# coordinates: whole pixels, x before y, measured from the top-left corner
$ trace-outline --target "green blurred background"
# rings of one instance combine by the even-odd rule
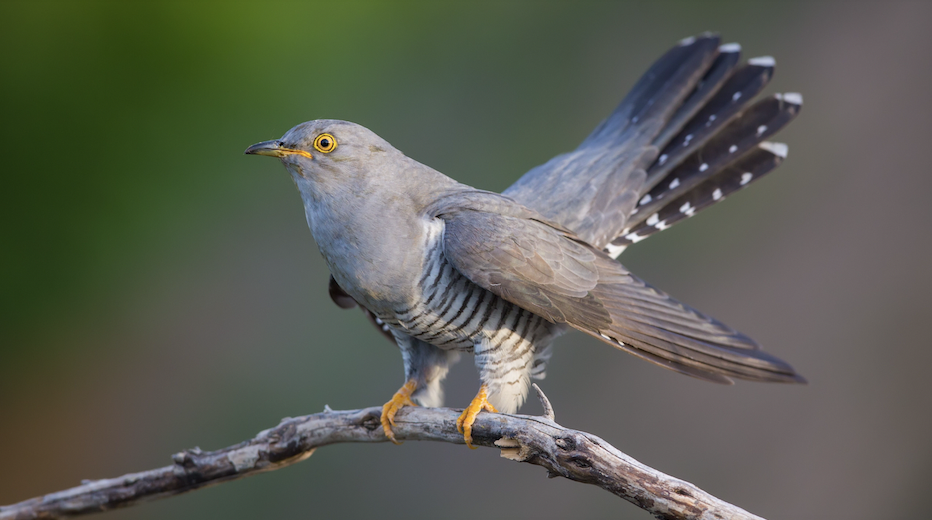
[[[240,441],[290,415],[382,404],[402,382],[401,357],[358,314],[337,309],[326,295],[327,272],[305,224],[299,197],[279,163],[241,155],[245,148],[311,118],[340,118],[366,125],[414,158],[476,187],[501,191],[529,168],[575,146],[610,111],[649,64],[684,36],[712,29],[743,45],[746,57],[773,54],[779,67],[768,92],[801,91],[807,101],[800,117],[777,137],[791,146],[786,164],[753,188],[634,248],[621,259],[640,276],[754,337],[810,378],[808,387],[749,384],[721,387],[673,374],[572,333],[560,340],[544,387],[560,423],[597,434],[634,457],[767,518],[913,518],[925,516],[932,434],[929,317],[932,204],[928,154],[932,112],[932,4],[925,2],[689,2],[235,3],[0,2],[0,148],[3,152],[0,238],[0,505],[100,478],[166,465],[170,454],[196,445],[211,450]],[[548,478],[540,468],[500,460],[495,450],[413,442],[327,447],[296,467],[105,515],[112,519],[341,517],[470,518],[648,518],[648,514],[594,487]],[[464,359],[448,380],[448,404],[463,407],[478,386],[472,363]]]

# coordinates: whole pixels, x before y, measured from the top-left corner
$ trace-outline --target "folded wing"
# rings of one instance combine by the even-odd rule
[[[763,352],[752,339],[681,303],[637,278],[606,254],[581,240],[571,232],[518,205],[496,195],[483,193],[479,196],[451,196],[438,205],[435,215],[445,221],[443,252],[448,261],[471,281],[508,301],[557,323],[564,323],[623,350],[670,369],[714,382],[730,383],[732,378],[777,382],[804,382],[788,364]]]

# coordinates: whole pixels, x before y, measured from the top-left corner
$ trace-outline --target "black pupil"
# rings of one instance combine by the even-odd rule
[[[320,143],[321,147],[324,148],[329,148],[331,143],[330,144],[330,140],[326,138],[323,138]]]

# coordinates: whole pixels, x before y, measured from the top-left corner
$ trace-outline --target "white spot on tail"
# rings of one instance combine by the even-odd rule
[[[782,97],[783,100],[789,103],[797,105],[803,105],[803,96],[799,93],[784,93]]]
[[[736,101],[737,101],[741,98],[742,94],[742,92],[738,91],[739,92],[735,92],[732,97],[733,102]]]
[[[624,238],[628,240],[632,243],[636,243],[648,237],[644,236],[640,236],[635,233],[631,233],[627,235],[626,234]]]
[[[666,229],[670,226],[664,221],[662,221],[655,225],[655,228],[661,231]]]
[[[759,137],[766,131],[768,127],[766,125],[762,125],[757,128],[757,136]]]
[[[779,143],[764,141],[759,144],[758,146],[763,149],[768,151],[779,157],[784,158],[787,156],[788,150],[788,146],[783,143]]]
[[[685,46],[690,45],[696,41],[696,39],[694,36],[690,36],[681,40],[679,43],[680,46]]]
[[[741,45],[737,42],[733,43],[724,44],[719,47],[719,51],[723,53],[733,53],[741,51]]]
[[[606,340],[608,341],[612,341],[612,340],[609,336],[600,333],[600,336]]]
[[[654,213],[646,220],[646,224],[650,226],[652,226],[656,225],[659,221],[659,217],[658,213]]]
[[[740,185],[743,186],[750,182],[753,178],[753,174],[748,172],[742,174],[740,182]]]
[[[639,200],[639,205],[644,205],[649,203],[653,200],[651,196],[648,192],[648,194],[644,195],[640,201]]]
[[[662,165],[667,161],[668,157],[668,155],[667,154],[663,154],[659,157],[658,162],[659,163],[657,164]]]
[[[759,57],[752,58],[747,62],[751,65],[766,67],[775,67],[775,59],[770,56],[763,56]]]
[[[680,180],[677,178],[676,178],[672,180],[669,185],[669,189],[674,189],[680,185]]]
[[[735,145],[731,145],[728,150],[730,152],[728,153],[733,153],[737,151],[738,147]]]
[[[706,163],[704,163],[699,167],[699,171],[702,172],[706,171],[709,167],[710,166]]]
[[[692,205],[688,202],[684,204],[679,208],[680,212],[686,214],[687,216],[691,216],[695,211],[695,208],[691,206]]]
[[[684,139],[684,141],[683,146],[687,146],[691,140],[692,140],[693,136],[692,134],[688,134]]]
[[[605,248],[606,253],[611,257],[616,258],[626,249],[626,245],[616,245],[609,243]]]
[[[713,200],[717,201],[721,199],[723,195],[722,191],[720,188],[716,188],[712,194]]]
[[[631,122],[633,123],[637,123],[639,119],[639,117],[637,116],[635,116],[631,118]]]

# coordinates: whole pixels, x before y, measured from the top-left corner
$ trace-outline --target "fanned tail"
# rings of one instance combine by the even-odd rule
[[[716,94],[665,146],[661,154],[650,168],[638,202],[618,237],[605,247],[606,252],[615,258],[628,246],[670,226],[725,198],[729,194],[758,179],[779,165],[786,156],[787,145],[765,141],[797,116],[801,108],[802,96],[796,93],[776,94],[751,105],[750,101],[767,84],[773,73],[774,62],[771,57],[753,59],[738,69]]]
[[[617,107],[575,150],[558,156],[526,173],[503,194],[539,212],[552,221],[572,230],[582,239],[601,248],[615,238],[624,226],[640,195],[648,175],[647,169],[656,159],[659,152],[716,94],[731,75],[737,63],[739,47],[733,44],[721,46],[718,35],[705,34],[681,42],[654,63]]]

